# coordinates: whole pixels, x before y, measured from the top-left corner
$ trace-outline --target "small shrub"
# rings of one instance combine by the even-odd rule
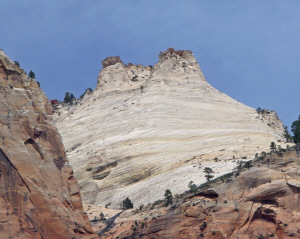
[[[105,215],[101,212],[99,216],[100,216],[100,220],[103,221],[105,221],[107,219],[103,216]]]
[[[127,198],[122,201],[123,209],[129,209],[133,208],[133,204],[129,198],[128,196]]]
[[[14,64],[18,67],[20,67],[20,65],[18,61],[14,61]]]
[[[209,167],[205,167],[204,169],[204,173],[206,173],[205,178],[206,176],[207,181],[211,181],[209,180],[211,179],[215,176],[211,175],[215,172]]]
[[[81,100],[85,95],[87,92],[92,92],[92,89],[91,88],[87,88],[84,92],[80,97]]]
[[[292,140],[292,136],[290,134],[287,126],[285,126],[284,129],[284,135],[283,135],[286,140],[286,142],[291,142]]]
[[[188,185],[188,186],[190,190],[189,190],[191,194],[195,194],[197,190],[197,186],[192,182],[194,181],[190,181]]]
[[[216,233],[213,229],[212,234],[213,235],[217,234]]]
[[[167,189],[165,192],[164,196],[166,201],[166,206],[168,206],[173,203],[173,197],[171,192],[170,189]]]
[[[138,81],[138,76],[136,74],[135,76],[131,78],[131,81],[135,82]]]
[[[157,200],[153,203],[153,206],[155,206],[163,202],[163,200],[159,200],[161,199]]]
[[[244,165],[244,168],[248,168],[248,169],[252,167],[252,162],[251,161],[247,161]]]
[[[66,92],[65,95],[64,99],[64,103],[71,103],[72,105],[73,100],[75,100],[76,99],[73,93]]]
[[[297,120],[292,123],[291,130],[293,134],[293,140],[296,145],[297,149],[300,149],[300,115],[299,115]]]
[[[273,142],[271,142],[270,147],[271,152],[275,152],[276,150],[276,144]]]
[[[35,73],[31,70],[28,75],[29,77],[35,79],[36,78]]]
[[[204,231],[206,229],[207,225],[206,221],[205,223],[204,221],[200,227],[201,231]]]
[[[70,103],[71,101],[70,94],[71,93],[67,92],[66,91],[64,99],[64,103]]]
[[[262,111],[261,107],[258,107],[256,110],[256,111],[259,115]]]
[[[90,221],[93,222],[95,222],[93,223],[100,221],[100,219],[96,216],[93,217],[95,218]]]

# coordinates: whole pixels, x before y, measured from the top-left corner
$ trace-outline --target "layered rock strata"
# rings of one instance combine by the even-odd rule
[[[103,62],[103,68],[99,73],[97,87],[93,93],[84,97],[76,106],[64,105],[55,113],[56,124],[61,135],[71,164],[81,188],[83,200],[88,203],[116,208],[120,208],[120,202],[128,196],[137,208],[140,204],[146,204],[162,198],[165,190],[170,189],[174,194],[183,192],[191,180],[198,184],[205,182],[203,167],[212,167],[216,177],[229,172],[236,167],[238,160],[247,160],[253,158],[256,152],[267,151],[272,141],[277,142],[282,140],[283,126],[275,112],[267,111],[259,113],[254,109],[244,105],[212,87],[206,80],[196,60],[191,51],[176,51],[172,48],[160,53],[158,63],[153,66],[145,67],[141,65],[124,64],[118,57],[107,58]]]
[[[101,238],[158,238],[199,239],[203,238],[208,239],[226,238],[231,239],[249,239],[272,238],[276,239],[289,238],[300,238],[300,209],[299,205],[300,179],[299,173],[300,167],[299,155],[293,150],[280,156],[274,155],[268,155],[263,159],[257,159],[252,163],[253,167],[245,167],[236,172],[204,186],[197,191],[195,195],[186,193],[174,199],[172,205],[165,207],[163,201],[156,205],[151,205],[138,210],[128,211],[120,215],[115,221],[115,226],[103,234]],[[106,212],[106,218],[110,217]],[[95,226],[102,223],[98,222]]]
[[[79,188],[67,160],[61,138],[52,120],[52,108],[47,98],[34,79],[28,78],[24,71],[17,66],[0,49],[0,238],[36,238],[57,238],[92,238],[96,237],[91,228],[87,217],[83,210]]]

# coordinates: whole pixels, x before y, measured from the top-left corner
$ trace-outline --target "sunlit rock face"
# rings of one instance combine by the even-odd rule
[[[181,239],[188,238],[194,239],[219,238],[237,239],[272,238],[300,238],[300,212],[299,202],[300,177],[299,154],[294,150],[280,154],[274,153],[264,158],[257,159],[252,162],[252,167],[242,167],[232,174],[228,174],[199,188],[197,192],[192,194],[188,192],[174,199],[173,204],[167,207],[163,201],[159,204],[146,206],[141,210],[126,211],[115,220],[116,225],[110,231],[103,234],[102,238],[118,239],[123,238],[177,238]],[[102,208],[100,210],[114,210]],[[114,215],[119,211],[115,210]],[[94,205],[94,210],[98,208]]]
[[[83,210],[78,185],[74,177],[73,172],[67,161],[61,138],[52,120],[52,108],[47,98],[34,79],[28,78],[24,71],[17,66],[0,49],[0,220],[0,238],[35,238],[90,238],[95,237],[90,226],[88,219]]]
[[[237,164],[238,160],[247,160],[254,157],[255,153],[268,150],[271,142],[277,142],[282,139],[283,127],[275,112],[266,111],[262,114],[258,114],[255,109],[244,105],[212,87],[206,80],[196,60],[191,51],[177,51],[171,48],[159,54],[159,61],[153,67],[129,64],[125,65],[118,57],[108,58],[103,62],[103,68],[99,73],[97,87],[93,93],[84,97],[78,104],[72,106],[64,105],[55,113],[55,121],[64,143],[70,163],[81,188],[83,200],[88,203],[116,208],[120,207],[120,202],[128,196],[136,206],[149,203],[162,198],[166,189],[171,189],[173,195],[188,190],[187,185],[191,180],[198,184],[205,182],[203,167],[212,167],[215,177],[231,171]]]

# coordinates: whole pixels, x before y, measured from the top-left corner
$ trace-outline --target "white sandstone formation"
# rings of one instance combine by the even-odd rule
[[[255,109],[244,105],[212,87],[206,80],[196,60],[191,51],[176,51],[172,48],[159,54],[159,61],[153,68],[130,64],[125,66],[119,57],[109,57],[103,61],[103,68],[99,74],[96,90],[91,94],[85,96],[77,105],[69,106],[61,106],[55,115],[56,123],[66,148],[69,161],[74,170],[77,179],[80,185],[83,201],[93,204],[118,208],[122,200],[129,196],[136,207],[162,198],[166,189],[171,189],[173,195],[180,193],[188,189],[187,184],[192,180],[196,185],[206,182],[203,171],[204,167],[212,167],[216,177],[229,172],[237,166],[238,160],[245,160],[252,159],[256,152],[268,151],[272,140],[276,143],[282,140],[283,126],[275,112],[266,111],[262,114],[258,114]]]

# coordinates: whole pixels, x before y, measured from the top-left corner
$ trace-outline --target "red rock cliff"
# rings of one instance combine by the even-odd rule
[[[34,80],[27,77],[24,71],[17,67],[0,49],[0,238],[89,238],[96,237],[91,228],[87,217],[84,213],[77,183],[73,176],[73,172],[68,163],[60,137],[51,119],[52,109],[50,103],[47,98]]]

